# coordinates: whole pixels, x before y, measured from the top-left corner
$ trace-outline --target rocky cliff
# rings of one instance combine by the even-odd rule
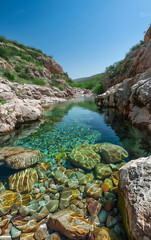
[[[149,43],[141,45],[137,50],[131,52],[126,58],[122,64],[123,69],[128,63],[128,61],[132,61],[132,63],[127,74],[118,77],[111,82],[104,81],[105,88],[110,87],[106,92],[102,94],[97,96],[95,100],[96,104],[101,107],[105,106],[116,107],[121,111],[128,116],[132,123],[147,129],[147,130],[151,131],[151,41],[145,40]]]

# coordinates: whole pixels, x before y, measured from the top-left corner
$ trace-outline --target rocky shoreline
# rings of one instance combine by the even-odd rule
[[[37,85],[25,84],[20,84],[15,82],[11,82],[5,79],[0,78],[0,99],[3,99],[3,104],[0,104],[0,134],[6,134],[14,130],[17,123],[21,123],[30,121],[34,121],[38,119],[42,116],[44,108],[49,106],[51,104],[56,102],[60,102],[67,101],[67,99],[75,98],[81,96],[91,96],[91,91],[78,88],[73,88],[68,85],[64,80],[58,79],[60,85],[65,87],[63,91],[62,91],[55,87],[42,87]]]
[[[117,84],[110,88],[104,93],[100,95],[99,95],[95,98],[95,102],[100,108],[105,107],[115,107],[117,108],[127,116],[131,121],[131,122],[139,127],[147,129],[147,131],[151,132],[151,69],[150,67],[147,71],[142,74],[139,74],[132,78],[125,79],[124,81],[118,84]]]

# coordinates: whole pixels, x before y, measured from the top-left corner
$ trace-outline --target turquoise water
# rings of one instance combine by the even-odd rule
[[[59,153],[70,152],[74,147],[86,141],[91,144],[103,142],[108,142],[122,146],[129,152],[129,159],[133,159],[151,154],[151,137],[137,128],[132,126],[128,120],[124,119],[122,115],[115,109],[104,109],[99,111],[93,100],[86,100],[82,99],[78,101],[59,104],[52,106],[45,111],[43,119],[36,123],[19,126],[17,130],[9,135],[0,138],[0,146],[22,146],[30,148],[38,148],[44,155],[44,161],[52,162],[58,152]]]

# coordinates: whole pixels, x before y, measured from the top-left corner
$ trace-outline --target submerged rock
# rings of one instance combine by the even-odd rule
[[[78,167],[80,167],[89,170],[93,169],[97,163],[99,163],[101,158],[99,154],[98,154],[93,151],[93,147],[87,143],[83,143],[83,144],[73,149],[70,155],[70,159],[71,163]]]
[[[16,169],[22,169],[27,168],[42,160],[43,159],[43,155],[42,154],[39,150],[35,149],[30,149],[22,147],[3,147],[5,148],[0,148],[0,165],[2,164],[6,164],[9,168]]]
[[[4,215],[10,210],[12,206],[16,201],[19,195],[18,193],[8,190],[3,190],[5,191],[0,192],[0,216],[3,216]]]
[[[38,176],[36,170],[31,168],[29,168],[27,169],[10,176],[9,179],[9,189],[14,190],[16,190],[21,193],[27,193],[31,192],[32,188],[33,190],[34,185],[38,180]]]
[[[102,192],[101,188],[98,184],[92,183],[88,183],[85,188],[85,191],[87,195],[96,199],[103,197],[102,196]]]
[[[105,178],[110,176],[112,174],[112,170],[109,164],[100,163],[96,165],[95,168],[96,178],[101,180],[105,179]]]
[[[120,162],[124,159],[128,157],[128,154],[126,150],[121,147],[120,146],[108,143],[105,143],[101,145],[101,154],[104,160],[108,163],[115,163]]]
[[[127,229],[127,233],[131,235],[132,239],[138,240],[150,239],[151,235],[151,178],[151,156],[146,158],[141,158],[131,161],[125,165],[120,169],[120,188],[121,194],[119,194],[119,200],[118,204],[121,212],[123,216],[123,222],[126,223],[126,217],[127,219],[127,226],[125,223],[125,228]]]
[[[121,237],[114,231],[105,227],[101,227],[103,228],[96,228],[91,234],[89,239],[91,240],[95,240],[93,239],[98,240],[123,240],[123,237]]]
[[[76,189],[64,188],[66,189],[63,189],[62,193],[61,191],[60,203],[59,205],[60,209],[63,209],[69,206],[71,200],[75,199],[80,195],[80,191],[78,189],[74,190]]]
[[[71,239],[83,239],[88,234],[90,229],[90,225],[88,221],[82,217],[81,218],[78,214],[78,212],[74,212],[74,211],[68,208],[60,211],[50,216],[48,223],[49,228],[57,231],[62,234]]]
[[[34,219],[27,219],[25,216],[25,218],[19,215],[15,215],[11,220],[14,226],[18,229],[24,233],[26,233],[35,232],[39,226],[39,222],[38,224]]]

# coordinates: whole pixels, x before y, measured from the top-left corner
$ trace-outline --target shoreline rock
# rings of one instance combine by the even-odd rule
[[[138,240],[136,239],[142,240],[147,239],[149,240],[151,236],[151,179],[151,156],[145,158],[141,158],[131,161],[123,166],[119,171],[120,179],[119,185],[122,196],[124,203],[122,204],[122,200],[120,196],[118,205],[120,209],[123,216],[123,221],[133,240]],[[123,212],[125,207],[125,213]]]
[[[125,79],[122,83],[117,84],[110,88],[104,93],[100,95],[99,95],[95,98],[95,102],[100,108],[105,107],[115,107],[117,108],[131,120],[131,122],[139,127],[144,128],[151,132],[151,78],[151,69],[150,67],[147,71],[142,74],[139,74],[132,78]]]

